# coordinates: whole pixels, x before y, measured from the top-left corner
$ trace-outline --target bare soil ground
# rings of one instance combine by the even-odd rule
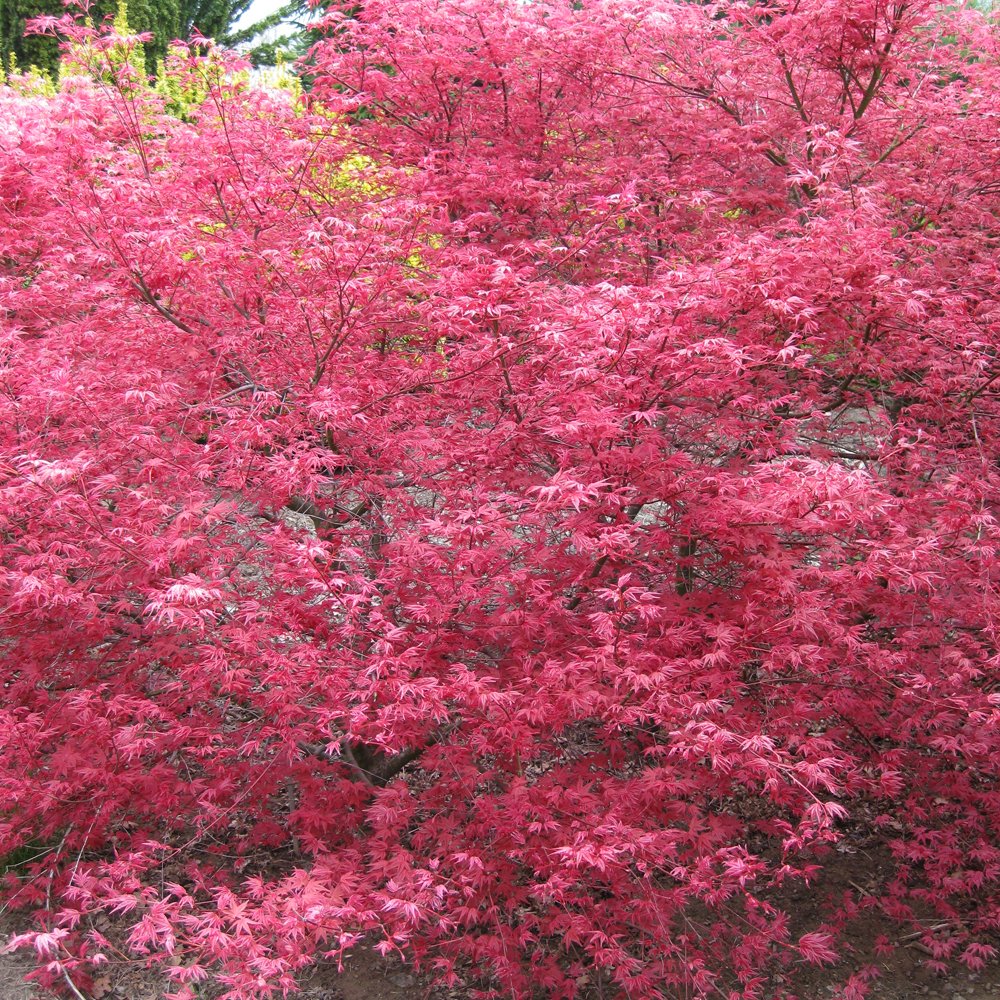
[[[959,966],[943,977],[925,969],[926,951],[913,934],[903,936],[901,945],[889,956],[876,956],[872,944],[881,933],[898,940],[899,928],[891,926],[874,910],[865,911],[845,928],[842,962],[832,968],[802,967],[784,986],[803,1000],[837,1000],[843,996],[840,986],[858,969],[871,965],[880,971],[869,992],[869,1000],[1000,1000],[1000,960],[975,973]],[[468,1000],[463,991],[435,991],[394,957],[383,958],[371,948],[356,947],[340,973],[334,966],[319,967],[303,986],[300,1000]],[[821,900],[850,889],[863,895],[869,885],[873,888],[886,875],[887,856],[878,844],[863,837],[847,838],[823,860],[823,873],[814,886],[793,888],[776,901],[790,915],[793,935],[815,927],[828,915]],[[163,977],[144,969],[140,963],[123,963],[110,969],[86,1000],[161,1000],[170,989]],[[33,966],[27,954],[3,952],[3,944],[18,928],[16,913],[0,918],[0,1000],[53,1000],[54,994],[25,984],[23,978]],[[655,998],[637,997],[633,1000],[651,1000]]]
[[[871,1000],[1000,1000],[1000,966],[993,965],[979,974],[958,970],[945,977],[935,976],[920,968],[919,953],[902,947],[892,956],[874,963],[881,968],[882,974],[870,993]],[[419,1000],[430,995],[425,985],[396,961],[382,958],[369,949],[360,949],[351,957],[342,974],[331,968],[318,970],[301,995],[301,1000]],[[26,985],[22,978],[32,969],[28,957],[16,954],[0,954],[0,1000],[51,1000],[53,994]],[[114,984],[110,984],[97,1000],[160,1000],[168,988],[149,973],[137,969],[131,973],[119,973]],[[832,1000],[839,993],[836,985],[850,974],[855,963],[850,961],[828,970],[811,974],[801,988],[802,1000]],[[462,1000],[460,994],[450,993],[450,1000]]]

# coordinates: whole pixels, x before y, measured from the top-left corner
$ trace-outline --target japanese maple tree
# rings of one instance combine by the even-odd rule
[[[1000,922],[997,457],[1000,451],[1000,310],[996,303],[1000,86],[996,22],[973,10],[912,0],[812,0],[752,4],[614,0],[370,0],[328,12],[307,100],[246,84],[243,68],[224,53],[174,50],[164,82],[150,88],[130,56],[141,42],[64,20],[35,26],[70,38],[69,66],[56,92],[16,77],[0,93],[0,627],[5,695],[0,712],[0,853],[8,857],[6,901],[35,912],[38,925],[17,940],[34,946],[45,982],[85,985],[95,966],[121,958],[98,915],[124,914],[132,957],[162,966],[180,998],[210,994],[245,1000],[293,991],[306,969],[368,937],[446,982],[512,997],[791,996],[798,964],[834,961],[842,928],[866,907],[921,935],[933,963],[988,961]],[[819,916],[788,912],[790,887],[816,885],[837,841],[862,844],[880,861],[859,889],[831,894]]]

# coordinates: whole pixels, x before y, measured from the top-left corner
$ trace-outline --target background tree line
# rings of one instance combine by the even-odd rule
[[[274,13],[237,30],[236,26],[252,6],[254,0],[129,0],[127,13],[129,26],[138,33],[150,32],[154,37],[145,47],[147,66],[152,73],[158,60],[163,58],[171,40],[191,38],[196,32],[227,45],[242,46],[252,43],[249,54],[254,63],[273,64],[281,59],[292,60],[302,53],[306,46],[307,0],[292,0]],[[0,7],[0,63],[5,74],[17,67],[35,66],[41,71],[55,75],[58,71],[59,53],[57,40],[50,36],[25,35],[26,21],[44,15],[59,16],[65,11],[63,0],[6,0]],[[118,0],[96,0],[89,10],[95,23],[115,15],[118,9]],[[286,22],[292,29],[291,35],[277,39],[267,37],[264,32]]]

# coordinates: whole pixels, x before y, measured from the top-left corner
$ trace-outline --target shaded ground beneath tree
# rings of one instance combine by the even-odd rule
[[[881,972],[870,989],[869,1000],[1000,1000],[1000,961],[976,973],[958,965],[947,975],[938,975],[923,967],[928,954],[915,935],[902,933],[902,943],[889,956],[875,956],[872,944],[881,933],[899,941],[901,932],[873,910],[865,912],[846,927],[840,964],[830,967],[803,966],[792,979],[800,1000],[832,1000],[842,994],[839,988],[854,971],[872,965]],[[320,967],[304,984],[301,1000],[467,1000],[469,993],[459,990],[432,990],[395,957],[384,958],[370,948],[360,946],[349,956],[341,973],[334,966]],[[810,888],[799,885],[778,902],[789,914],[794,935],[824,919],[823,899],[851,888],[861,894],[883,876],[888,854],[874,842],[848,834],[823,862],[823,872]],[[162,975],[147,970],[138,962],[111,968],[85,1000],[160,1000],[171,988]],[[52,1000],[53,994],[26,984],[22,979],[33,967],[26,953],[0,953],[0,1000]],[[16,913],[0,918],[0,944],[19,929]]]
[[[903,947],[890,957],[874,962],[883,972],[870,993],[871,1000],[1000,1000],[1000,966],[992,965],[979,974],[960,969],[945,977],[935,976],[919,966],[919,952]],[[424,985],[395,960],[382,958],[369,949],[355,951],[342,974],[333,969],[320,969],[301,994],[302,1000],[418,1000],[429,995]],[[150,973],[138,968],[131,971],[119,971],[114,982],[108,982],[100,996],[93,994],[86,1000],[160,1000],[169,987]],[[31,970],[31,964],[25,955],[0,954],[0,1000],[49,1000],[53,995],[23,983],[23,976]],[[845,962],[833,969],[812,971],[803,984],[802,1000],[828,1000],[837,993],[836,983],[842,981],[860,962]],[[433,995],[442,1000],[464,1000],[461,993],[437,993]],[[9,922],[2,930],[5,936],[11,931]]]

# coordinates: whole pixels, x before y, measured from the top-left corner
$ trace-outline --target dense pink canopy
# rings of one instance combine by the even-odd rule
[[[8,873],[6,898],[45,913],[33,942],[48,975],[85,981],[90,960],[109,951],[94,914],[125,913],[133,951],[162,963],[184,999],[209,974],[236,1000],[278,995],[309,964],[370,934],[439,976],[511,997],[784,996],[797,963],[832,960],[844,922],[867,906],[925,934],[933,959],[982,964],[1000,922],[997,525],[1000,310],[997,305],[1000,87],[995,23],[975,12],[880,0],[691,4],[654,0],[368,0],[353,18],[333,13],[313,58],[310,100],[244,87],[218,56],[174,56],[169,93],[129,80],[119,41],[76,51],[92,68],[47,96],[19,83],[0,91],[0,627],[5,687],[0,729],[0,855],[30,847],[39,858]],[[818,877],[837,841],[868,845],[880,863],[862,892],[838,896],[803,925],[786,916],[788,888]]]

